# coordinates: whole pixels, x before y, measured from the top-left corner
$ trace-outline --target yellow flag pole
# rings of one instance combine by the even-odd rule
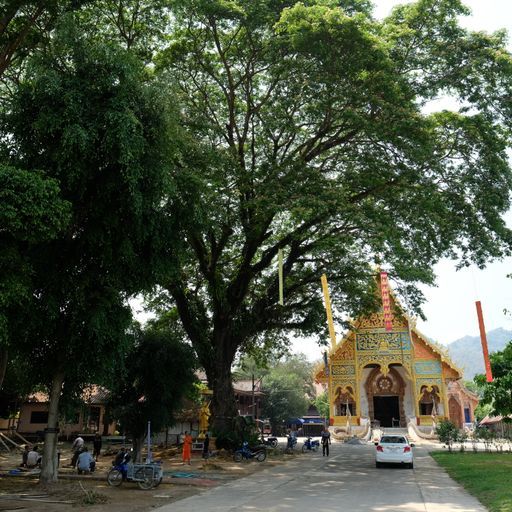
[[[283,253],[282,249],[278,249],[278,262],[279,284],[279,304],[284,307],[284,287],[283,264]]]
[[[327,277],[324,273],[321,277],[322,288],[324,296],[326,313],[327,317],[328,325],[332,348],[335,348],[336,344],[336,340],[332,314],[330,298],[327,281]]]

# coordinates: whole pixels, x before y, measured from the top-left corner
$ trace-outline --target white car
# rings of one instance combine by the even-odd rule
[[[387,463],[404,464],[411,469],[413,468],[413,455],[412,448],[414,444],[409,443],[408,439],[404,436],[400,435],[383,435],[378,443],[376,443],[376,466],[377,468],[381,467],[382,463]]]

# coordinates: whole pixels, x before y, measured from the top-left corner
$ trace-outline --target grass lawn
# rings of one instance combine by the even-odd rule
[[[512,454],[508,453],[497,454],[493,453],[476,453],[468,452],[462,453],[432,452],[431,456],[447,471],[449,475],[463,486],[469,492],[476,497],[492,512],[512,512]]]

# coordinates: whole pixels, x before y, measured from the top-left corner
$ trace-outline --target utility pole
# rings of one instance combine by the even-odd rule
[[[255,380],[255,376],[253,372],[252,375],[252,406],[253,416],[256,421],[258,419],[258,415],[257,404],[255,396],[255,391],[257,383],[259,383],[261,387],[262,378],[264,377],[260,377],[259,379]]]
[[[254,373],[252,373],[252,409],[254,420],[258,419],[257,418],[257,413],[255,405],[255,382]]]

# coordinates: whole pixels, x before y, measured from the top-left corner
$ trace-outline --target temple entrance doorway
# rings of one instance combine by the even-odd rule
[[[373,396],[374,414],[374,419],[379,421],[381,427],[396,427],[400,417],[399,402],[399,396]]]
[[[370,366],[372,369],[367,378],[365,385],[368,403],[368,413],[371,421],[376,426],[389,427],[405,427],[407,423],[404,408],[404,403],[405,383],[399,372],[397,367],[393,366],[387,367],[384,374],[379,366]]]

